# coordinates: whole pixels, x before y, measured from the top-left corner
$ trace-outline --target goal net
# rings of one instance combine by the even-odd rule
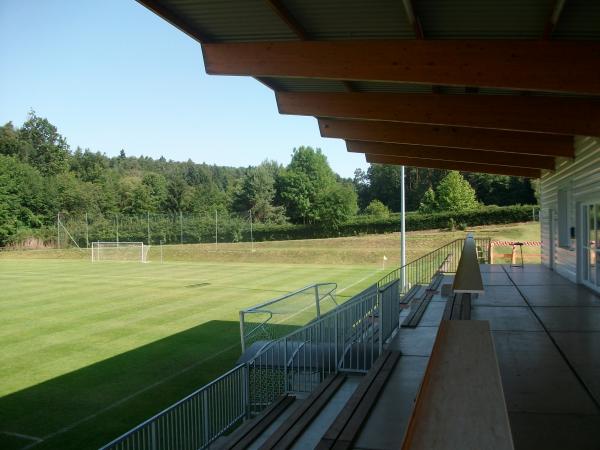
[[[249,308],[240,311],[240,325],[242,352],[256,341],[274,340],[284,336],[314,320],[319,318],[337,306],[336,295],[337,283],[317,283]]]
[[[147,262],[147,256],[150,246],[146,245],[142,242],[99,242],[92,242],[91,249],[91,258],[92,262],[107,261],[130,261]]]

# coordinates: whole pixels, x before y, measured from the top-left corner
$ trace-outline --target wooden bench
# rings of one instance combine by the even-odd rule
[[[298,407],[273,433],[260,448],[261,450],[284,449],[291,448],[296,440],[300,437],[329,401],[345,380],[345,376],[340,374],[329,377],[319,385],[317,389],[310,394]]]
[[[410,312],[406,317],[402,323],[400,327],[409,328],[414,328],[419,324],[422,317],[430,302],[434,295],[433,291],[428,290],[423,297],[419,298],[413,300]]]
[[[351,449],[361,429],[378,398],[395,366],[400,357],[400,353],[388,350],[381,355],[357,388],[320,441],[316,448],[320,450],[333,449],[338,450]]]
[[[460,294],[454,294],[447,300],[443,315],[443,320],[470,320],[471,314],[472,294],[464,293]]]
[[[245,449],[263,433],[264,433],[274,420],[288,408],[295,400],[295,396],[289,395],[284,395],[279,398],[256,418],[247,422],[238,428],[230,435],[211,445],[211,449],[218,450],[240,450]]]
[[[456,450],[510,450],[514,448],[495,350],[488,321],[442,321],[431,356],[403,441],[402,450]]]

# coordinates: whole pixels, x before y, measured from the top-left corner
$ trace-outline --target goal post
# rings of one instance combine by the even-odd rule
[[[117,261],[148,262],[148,253],[150,246],[146,245],[142,242],[111,242],[97,241],[91,243],[91,262],[108,261]]]

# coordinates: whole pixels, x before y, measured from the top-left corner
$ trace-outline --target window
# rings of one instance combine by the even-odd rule
[[[565,189],[559,189],[558,192],[558,239],[558,246],[565,248],[570,248],[570,241],[571,243],[569,224],[570,226],[569,215],[569,210],[568,191]]]

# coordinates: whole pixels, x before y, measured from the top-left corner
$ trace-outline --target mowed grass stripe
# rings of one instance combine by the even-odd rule
[[[101,414],[106,435],[102,442],[115,436],[107,432],[116,429],[122,431],[134,425],[134,418],[145,418],[202,384],[198,372],[219,374],[229,368],[239,354],[238,310],[316,282],[338,282],[338,290],[352,284],[374,270],[353,266],[330,266],[211,263],[150,265],[136,264],[112,264],[92,265],[82,261],[0,261],[0,280],[5,294],[0,302],[0,312],[7,318],[0,329],[0,344],[3,348],[0,360],[0,421],[13,431],[35,436],[51,434],[127,395],[168,376],[230,346],[235,348],[193,371],[195,379],[182,374],[174,387],[170,382],[139,395],[147,400],[132,399],[126,403],[147,405],[147,410],[116,408],[126,416]],[[88,425],[82,424],[64,434],[63,439],[53,438],[54,447],[49,443],[40,444],[40,448],[71,448],[69,443],[78,441],[78,429]],[[211,283],[201,288],[185,287],[194,283]],[[7,447],[0,436],[0,447]]]

